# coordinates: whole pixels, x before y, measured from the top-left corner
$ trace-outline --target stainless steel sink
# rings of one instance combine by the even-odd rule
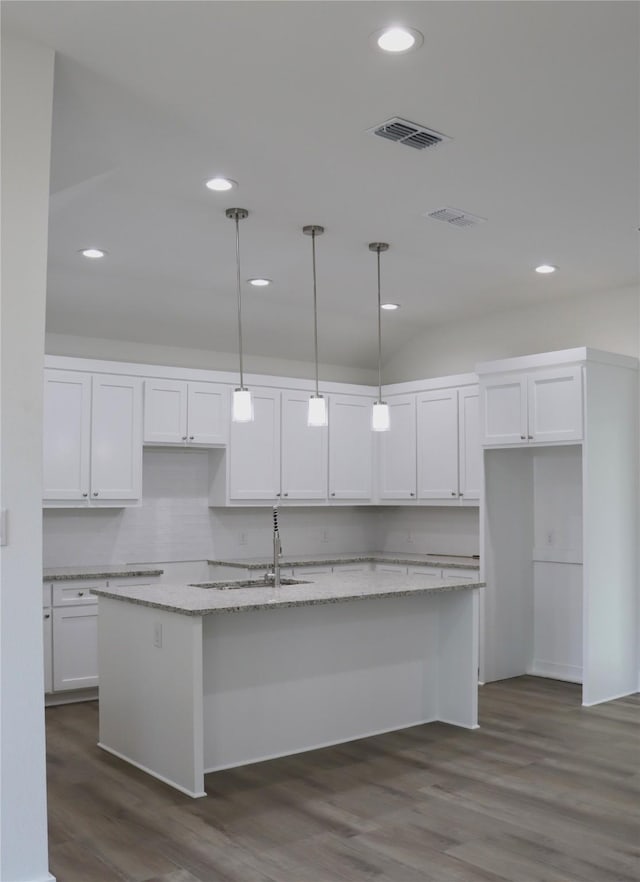
[[[273,580],[268,580],[261,578],[259,579],[254,579],[238,581],[219,581],[213,582],[191,583],[191,587],[196,587],[220,590],[228,590],[246,588],[258,588],[273,587]],[[308,584],[308,581],[289,578],[281,578],[280,584],[284,586],[304,584]]]

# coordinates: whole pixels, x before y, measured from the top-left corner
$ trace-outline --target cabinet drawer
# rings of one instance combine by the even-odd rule
[[[407,575],[408,569],[407,565],[376,563],[374,566],[374,571],[377,572],[395,573]]]
[[[442,571],[442,576],[443,580],[455,582],[478,581],[480,577],[479,575],[479,571],[469,569],[469,570],[458,568],[444,568]]]
[[[70,582],[53,583],[53,607],[75,606],[79,606],[97,603],[97,597],[91,593],[91,588],[106,588],[107,584],[106,580],[78,580]]]

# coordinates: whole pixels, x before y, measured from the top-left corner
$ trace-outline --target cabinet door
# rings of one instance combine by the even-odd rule
[[[553,442],[581,440],[583,436],[582,377],[581,367],[536,372],[528,377],[528,439],[535,442]]]
[[[405,395],[388,399],[390,414],[390,427],[389,431],[379,433],[379,494],[381,499],[416,499],[416,467],[416,395]]]
[[[226,444],[228,439],[228,412],[227,407],[229,388],[222,385],[210,383],[188,383],[188,443],[196,445],[210,446]]]
[[[58,608],[53,610],[53,687],[54,691],[93,687],[98,686],[97,628],[98,603],[88,606]]]
[[[144,380],[144,443],[171,444],[184,445],[187,439],[187,384],[183,382],[167,380]]]
[[[309,393],[284,392],[282,396],[282,497],[292,499],[310,499],[325,500],[327,496],[327,427],[311,427],[307,425]]]
[[[277,500],[280,492],[280,392],[273,390],[260,390],[252,393],[254,412],[254,421],[246,423],[230,423],[229,464],[229,498],[240,500]]]
[[[449,389],[423,393],[419,394],[417,401],[418,496],[421,499],[432,499],[457,498],[459,493],[458,472],[458,391]]]
[[[482,458],[479,430],[479,390],[477,386],[460,388],[459,393],[459,488],[460,495],[467,499],[479,499],[480,495]]]
[[[131,500],[141,498],[142,486],[142,381],[135,377],[105,376],[93,376],[93,390],[91,442],[91,501],[112,500]]]
[[[52,667],[52,612],[50,608],[43,609],[43,641],[44,663],[44,689],[45,693],[49,693],[53,690]]]
[[[331,397],[330,404],[329,433],[329,482],[331,499],[372,499],[372,469],[373,435],[371,424],[372,399],[353,396],[336,396]]]
[[[521,444],[527,441],[527,376],[505,375],[481,381],[481,444],[486,445],[498,445]]]
[[[43,452],[43,499],[88,501],[90,485],[90,429],[91,407],[91,375],[49,369],[44,371]]]

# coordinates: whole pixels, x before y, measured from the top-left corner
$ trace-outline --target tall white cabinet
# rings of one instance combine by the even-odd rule
[[[530,673],[582,683],[583,704],[592,705],[637,691],[639,666],[637,639],[638,605],[638,360],[583,348],[478,365],[485,493],[481,508],[481,578],[487,582],[482,601],[481,680],[488,681]]]

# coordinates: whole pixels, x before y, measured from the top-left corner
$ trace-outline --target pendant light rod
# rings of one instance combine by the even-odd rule
[[[225,211],[226,217],[235,221],[236,231],[236,257],[237,279],[237,301],[238,323],[239,355],[240,390],[244,390],[243,371],[242,321],[241,286],[240,252],[239,221],[248,217],[248,210],[241,208],[230,208]]]
[[[389,250],[389,244],[382,242],[373,242],[368,245],[370,251],[375,251],[377,255],[377,288],[378,310],[378,383],[379,391],[378,402],[382,403],[381,382],[381,362],[382,348],[381,325],[381,291],[380,268],[380,253]]]
[[[311,236],[312,242],[312,261],[313,283],[314,326],[314,341],[315,363],[315,396],[319,398],[318,353],[317,307],[316,257],[315,243],[316,237],[324,233],[324,227],[317,225],[305,225],[302,230],[305,235]]]

